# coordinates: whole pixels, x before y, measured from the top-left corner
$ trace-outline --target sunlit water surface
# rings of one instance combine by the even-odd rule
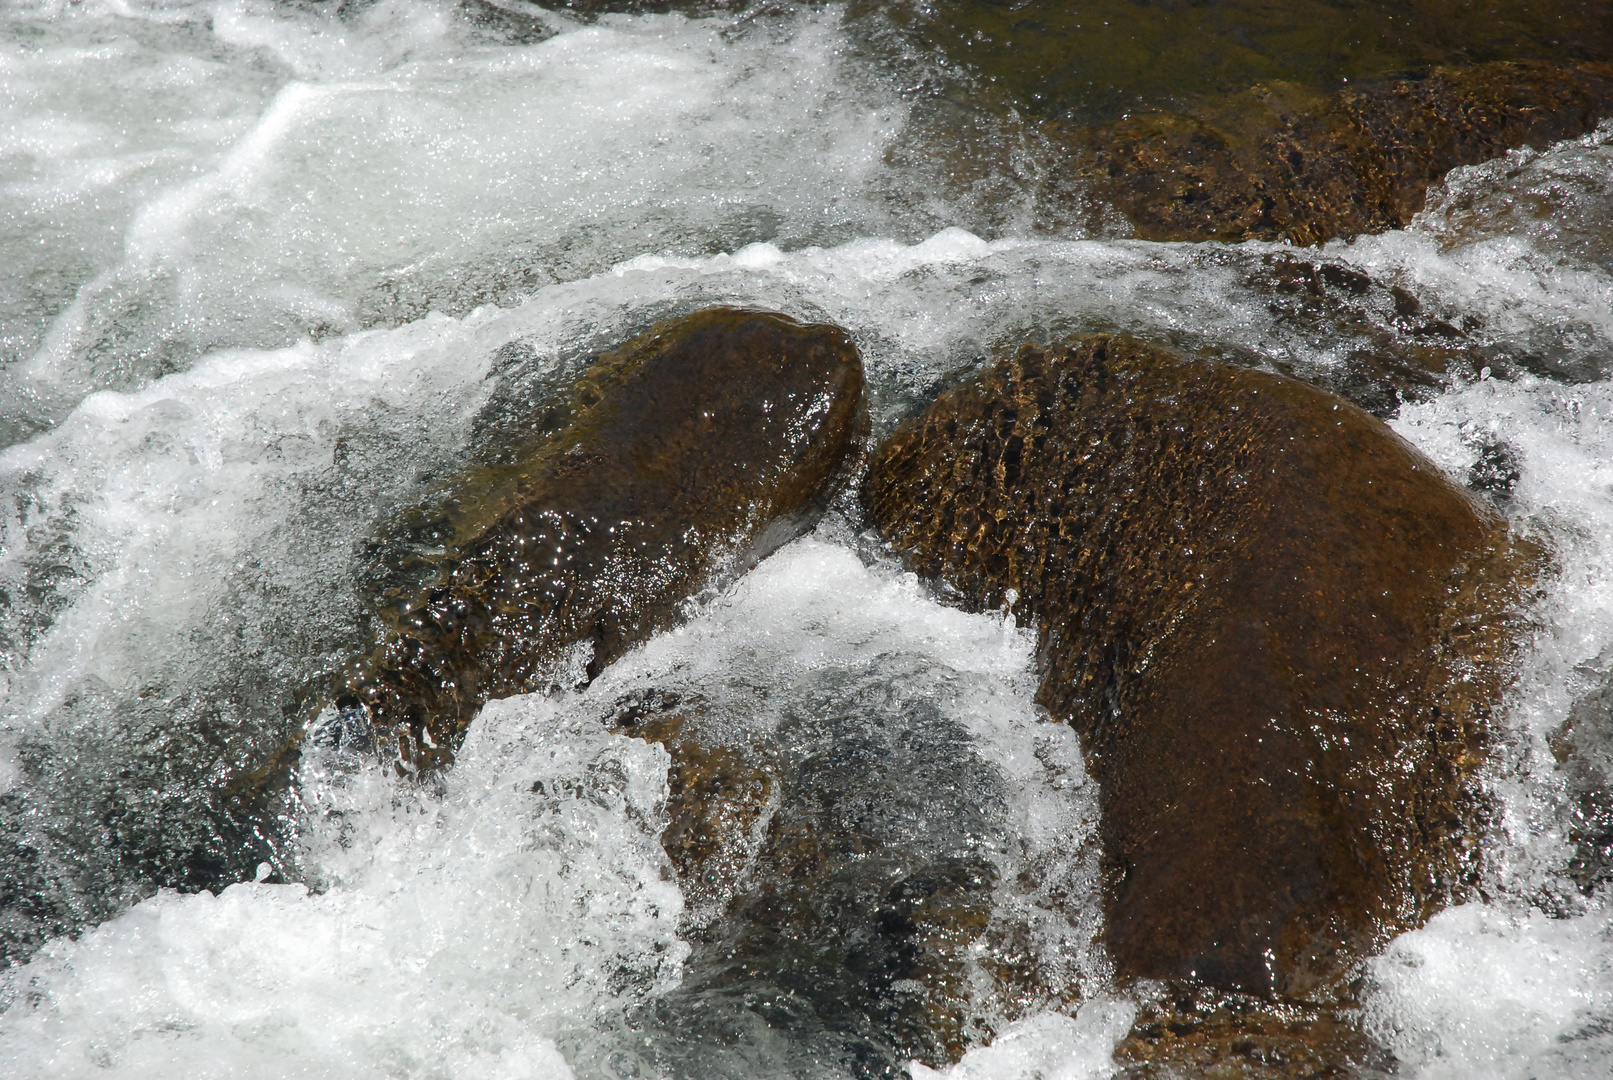
[[[997,868],[996,918],[1024,924],[1060,999],[1015,1013],[979,1000],[978,1045],[952,1073],[961,1078],[1104,1076],[1134,1007],[1111,987],[1096,932],[1095,807],[1072,732],[1037,715],[1031,628],[946,607],[836,515],[582,690],[489,705],[439,788],[404,787],[354,762],[312,755],[256,836],[220,795],[313,707],[298,696],[340,665],[361,635],[365,543],[573,365],[655,319],[713,302],[756,305],[845,325],[863,350],[881,430],[992,350],[1084,329],[1126,329],[1340,383],[1361,341],[1400,334],[1394,304],[1338,297],[1339,319],[1303,319],[1260,284],[1274,246],[1168,245],[1035,231],[1035,198],[987,207],[896,152],[914,106],[910,84],[869,67],[834,7],[741,20],[611,16],[587,25],[511,4],[508,23],[423,0],[384,0],[338,19],[301,4],[13,3],[0,16],[0,713],[0,929],[18,962],[0,989],[0,1071],[9,1076],[528,1077],[745,1074],[785,1060],[796,1075],[846,1075],[834,1059],[777,1046],[650,1047],[631,1017],[681,984],[686,906],[660,850],[669,759],[660,747],[609,732],[605,719],[621,694],[698,687],[740,741],[838,717],[830,736],[906,745],[904,733],[946,731],[953,752],[872,784],[892,834],[917,847],[962,845]],[[1613,909],[1572,880],[1574,797],[1556,768],[1550,739],[1572,710],[1613,680],[1613,126],[1594,136],[1455,173],[1412,229],[1302,253],[1400,287],[1515,370],[1402,405],[1392,424],[1461,481],[1503,461],[1518,474],[1502,509],[1554,553],[1489,783],[1503,810],[1487,859],[1486,899],[1444,913],[1367,965],[1367,1024],[1414,1077],[1603,1077],[1613,1070]],[[1613,772],[1613,718],[1582,706],[1589,768]],[[1027,866],[1065,898],[1012,884]]]

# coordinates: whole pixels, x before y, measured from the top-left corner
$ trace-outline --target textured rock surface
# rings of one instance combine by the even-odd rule
[[[1277,1002],[1241,995],[1209,992],[1191,986],[1177,985],[1142,1006],[1129,1036],[1116,1048],[1115,1060],[1126,1080],[1162,1080],[1191,1077],[1219,1080],[1362,1080],[1393,1075],[1393,1058],[1366,1038],[1347,1012],[1290,1002]]]
[[[532,444],[517,463],[466,484],[475,493],[442,517],[414,528],[413,548],[428,553],[406,568],[385,599],[382,641],[345,688],[344,708],[366,705],[370,722],[412,767],[445,761],[481,702],[582,680],[675,619],[680,603],[723,574],[744,567],[809,526],[858,439],[863,416],[861,359],[845,334],[835,327],[802,325],[782,315],[714,308],[667,324],[595,361],[559,403],[533,422]]]
[[[1535,62],[1500,62],[1435,70],[1427,78],[1386,81],[1328,96],[1297,85],[1275,82],[1187,111],[1148,112],[1068,133],[1082,173],[1099,197],[1120,208],[1142,238],[1160,240],[1286,239],[1306,246],[1334,237],[1404,227],[1422,207],[1427,187],[1453,168],[1492,159],[1520,146],[1541,147],[1586,133],[1613,112],[1613,64],[1560,65]]]
[[[1078,728],[1102,797],[1110,951],[1120,974],[1295,996],[1324,994],[1354,959],[1436,911],[1473,873],[1475,809],[1463,783],[1483,755],[1486,712],[1504,682],[1510,592],[1524,559],[1501,523],[1379,422],[1339,398],[1280,376],[1182,358],[1126,339],[1096,337],[1059,350],[1028,348],[951,391],[890,439],[873,460],[868,490],[872,521],[918,572],[944,580],[973,608],[994,609],[1010,601],[1041,625],[1042,703]]]

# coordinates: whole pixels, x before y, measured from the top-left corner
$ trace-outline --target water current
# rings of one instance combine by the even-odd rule
[[[956,1079],[1105,1076],[1136,1003],[1113,985],[1100,939],[1095,803],[1074,732],[1039,715],[1031,628],[950,607],[867,540],[848,505],[584,688],[492,703],[475,722],[457,764],[432,785],[410,784],[337,754],[305,754],[290,789],[241,800],[249,776],[319,704],[307,697],[362,641],[364,554],[387,520],[473,456],[487,430],[540,398],[587,357],[662,318],[718,302],[761,307],[846,327],[865,356],[876,433],[997,350],[1081,331],[1119,330],[1349,388],[1360,353],[1411,335],[1391,287],[1464,334],[1483,366],[1413,398],[1377,402],[1395,429],[1550,549],[1522,674],[1498,718],[1502,745],[1483,780],[1502,808],[1480,896],[1397,940],[1365,970],[1365,1025],[1411,1077],[1603,1077],[1613,1070],[1613,905],[1576,837],[1584,811],[1552,740],[1572,713],[1587,769],[1613,775],[1613,128],[1453,172],[1408,229],[1302,250],[1276,244],[1150,244],[1058,212],[1059,177],[1021,117],[981,120],[952,160],[925,150],[936,129],[931,58],[897,57],[838,5],[589,18],[522,4],[386,0],[344,9],[262,0],[9,0],[0,13],[0,886],[0,1074],[18,1077],[384,1077],[851,1076],[858,1066],[812,1029],[711,1027],[678,1003],[692,927],[720,897],[682,895],[666,867],[667,751],[610,731],[610,711],[635,694],[699,694],[732,738],[785,746],[804,785],[824,758],[886,844],[931,860],[973,859],[995,876],[991,924],[1017,927],[1050,995],[1008,1002],[975,993]],[[1302,304],[1272,285],[1273,269],[1293,260],[1340,271]]]

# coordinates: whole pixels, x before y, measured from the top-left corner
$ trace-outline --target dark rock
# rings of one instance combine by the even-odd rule
[[[1608,680],[1608,658],[1604,656],[1591,663],[1602,670],[1592,672],[1603,684],[1574,703],[1566,721],[1552,737],[1551,746],[1572,803],[1569,838],[1575,847],[1568,866],[1568,877],[1588,896],[1613,880],[1613,680]]]
[[[1503,507],[1511,502],[1517,485],[1522,478],[1521,465],[1516,450],[1507,443],[1493,436],[1478,440],[1479,457],[1469,468],[1465,482],[1470,489],[1486,495]]]
[[[705,703],[658,692],[643,699],[622,701],[611,719],[615,730],[661,745],[669,752],[667,823],[661,842],[674,868],[686,905],[686,921],[692,926],[705,926],[722,915],[758,849],[756,830],[771,807],[779,770],[769,754],[752,749],[725,745],[719,740],[703,737],[698,719]]]
[[[1179,111],[1147,112],[1067,133],[1079,169],[1097,196],[1119,208],[1142,238],[1157,240],[1285,240],[1309,246],[1336,237],[1404,227],[1422,207],[1428,186],[1457,166],[1480,163],[1522,146],[1541,147],[1588,132],[1613,111],[1613,65],[1602,63],[1495,62],[1464,68],[1440,68],[1423,78],[1387,81],[1328,95],[1295,84],[1271,82],[1232,97]]]
[[[381,642],[347,684],[339,707],[364,706],[373,725],[410,768],[444,763],[482,702],[493,698],[584,682],[626,650],[673,623],[683,601],[804,531],[821,509],[862,430],[862,368],[855,347],[840,329],[752,311],[713,309],[667,323],[594,362],[557,405],[532,422],[532,438],[516,462],[468,479],[464,496],[444,514],[411,529],[411,557],[384,598]]]
[[[1313,339],[1340,342],[1341,363],[1311,366],[1303,374],[1305,380],[1345,397],[1376,416],[1392,416],[1405,400],[1424,401],[1456,380],[1476,381],[1487,366],[1500,376],[1525,365],[1517,358],[1480,344],[1450,322],[1425,309],[1419,299],[1401,287],[1374,278],[1347,265],[1290,251],[1273,251],[1262,256],[1244,279],[1247,287],[1263,296],[1266,309],[1282,324]]]
[[[537,43],[552,36],[556,31],[537,15],[514,4],[501,3],[497,0],[462,0],[457,10],[461,18],[498,43],[524,45]]]
[[[1240,285],[1257,295],[1284,336],[1314,343],[1328,342],[1330,359],[1325,363],[1299,361],[1280,347],[1272,348],[1273,355],[1225,348],[1217,357],[1290,375],[1344,397],[1381,419],[1394,416],[1405,402],[1424,402],[1455,386],[1491,377],[1508,381],[1526,372],[1543,378],[1575,382],[1598,378],[1596,371],[1576,359],[1486,332],[1482,317],[1424,301],[1388,277],[1376,277],[1326,251],[1280,248],[1259,253],[1244,265]],[[1469,477],[1469,485],[1504,503],[1517,468],[1504,447],[1479,446],[1484,464]]]
[[[1294,997],[1331,995],[1354,961],[1427,918],[1471,883],[1483,813],[1463,784],[1484,754],[1487,713],[1506,679],[1513,591],[1530,561],[1500,520],[1372,417],[1339,398],[1281,376],[1184,358],[1129,340],[1097,336],[1060,349],[1027,348],[946,394],[877,452],[867,485],[871,519],[917,572],[944,580],[974,609],[1010,604],[1040,624],[1041,703],[1078,729],[1101,794],[1109,950],[1122,978],[1191,979],[1212,987]]]
[[[658,1074],[750,1076],[771,1053],[768,1030],[783,1029],[795,1051],[846,1062],[854,1075],[901,1077],[911,1058],[939,1066],[958,1060],[978,1031],[970,959],[991,933],[998,872],[986,853],[1001,831],[1004,797],[997,774],[977,760],[969,735],[929,704],[888,695],[885,669],[871,669],[856,676],[830,671],[809,677],[775,731],[740,746],[707,701],[656,691],[618,703],[615,728],[662,744],[671,755],[669,825],[662,839],[690,904],[681,933],[693,946],[680,988],[651,1004],[640,1021]],[[726,1072],[709,1044],[714,1037],[733,1048]],[[686,1053],[695,1053],[699,1071],[683,1062]]]

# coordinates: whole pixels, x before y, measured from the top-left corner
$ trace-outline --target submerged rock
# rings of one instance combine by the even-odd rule
[[[927,413],[899,429],[875,457],[867,485],[871,519],[916,571],[942,580],[973,609],[1009,607],[1040,623],[1041,703],[1077,728],[1101,794],[1109,952],[1122,978],[1192,980],[1212,987],[1294,997],[1329,997],[1353,962],[1431,915],[1472,881],[1482,812],[1464,784],[1484,755],[1487,713],[1505,683],[1513,592],[1528,561],[1501,521],[1371,416],[1327,393],[1277,375],[1185,358],[1126,339],[1097,336],[1057,350],[1029,347],[942,396]]]
[[[803,325],[782,315],[720,308],[674,320],[598,359],[546,415],[534,418],[532,441],[515,463],[467,481],[471,495],[411,532],[414,557],[384,599],[381,642],[347,684],[339,707],[350,720],[362,704],[367,719],[409,768],[445,763],[478,707],[489,699],[583,682],[635,644],[672,624],[683,601],[799,534],[815,519],[858,439],[863,417],[861,359],[844,331],[825,325]]]
[[[1344,85],[1447,66],[1518,60],[1574,62],[1613,60],[1613,31],[1604,6],[1585,0],[1535,0],[1476,5],[1466,0],[1404,0],[1390,7],[1319,0],[1218,0],[1214,3],[1142,2],[1135,0],[1013,0],[929,0],[922,4],[858,0],[849,6],[848,21],[865,37],[896,36],[905,51],[932,59],[928,78],[946,84],[946,73],[961,73],[970,97],[986,97],[985,108],[1013,107],[1034,116],[1079,124],[1113,121],[1124,114],[1225,97],[1260,82],[1285,81],[1327,94]]]
[[[1150,111],[1067,133],[1064,139],[1076,151],[1077,168],[1099,198],[1119,208],[1142,238],[1154,240],[1285,240],[1308,246],[1331,238],[1405,227],[1423,206],[1427,187],[1455,167],[1483,162],[1522,146],[1541,147],[1588,132],[1613,112],[1613,63],[1563,65],[1538,62],[1497,62],[1462,68],[1440,68],[1423,78],[1385,81],[1328,96],[1293,83],[1271,82],[1232,97],[1180,111]]]
[[[1479,380],[1487,366],[1496,377],[1508,377],[1522,369],[1548,375],[1561,373],[1515,349],[1501,350],[1476,339],[1451,319],[1479,328],[1479,320],[1427,310],[1417,297],[1398,284],[1369,275],[1343,261],[1291,249],[1267,251],[1251,264],[1241,283],[1262,298],[1266,310],[1292,332],[1335,343],[1336,363],[1307,365],[1302,379],[1346,398],[1377,417],[1393,416],[1405,401],[1425,401],[1456,382]],[[1255,354],[1245,354],[1249,366],[1273,366],[1283,374],[1296,375],[1292,365]]]
[[[973,1036],[975,956],[990,936],[999,875],[990,853],[1005,842],[1002,777],[980,761],[969,735],[921,696],[910,701],[888,691],[885,670],[849,673],[829,670],[807,677],[773,731],[739,745],[719,717],[722,707],[695,697],[655,692],[621,701],[612,720],[617,730],[663,744],[670,754],[668,824],[662,839],[690,905],[680,934],[693,945],[680,987],[649,1005],[639,1020],[656,1074],[751,1077],[762,1060],[790,1058],[840,1062],[850,1075],[899,1078],[912,1058],[939,1065],[958,1060]],[[720,1031],[728,1056],[705,1045]]]
[[[663,746],[669,753],[667,824],[661,839],[684,895],[688,925],[706,926],[722,915],[755,856],[759,841],[756,831],[773,808],[778,769],[770,756],[754,747],[731,745],[703,734],[699,720],[705,703],[676,694],[659,692],[622,700],[609,720],[613,729]]]
[[[1613,685],[1608,672],[1609,656],[1600,656],[1581,668],[1602,684],[1575,702],[1566,720],[1552,736],[1551,746],[1571,802],[1569,839],[1575,848],[1568,866],[1568,877],[1588,896],[1613,880]]]

